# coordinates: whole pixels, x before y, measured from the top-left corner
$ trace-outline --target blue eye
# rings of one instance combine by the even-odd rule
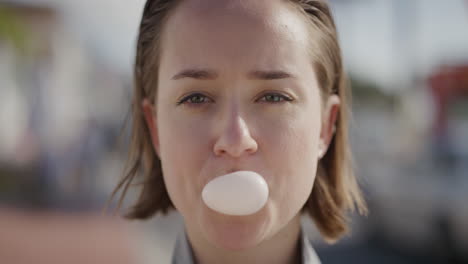
[[[210,99],[207,97],[200,93],[194,93],[181,99],[177,104],[178,105],[186,103],[197,105],[204,104],[202,103],[210,102]]]
[[[293,99],[287,96],[281,94],[275,93],[270,93],[266,94],[258,100],[260,101],[264,101],[270,103],[280,103],[286,101],[292,101]]]

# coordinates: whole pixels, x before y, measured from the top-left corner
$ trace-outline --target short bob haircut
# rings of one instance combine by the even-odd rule
[[[319,161],[316,178],[311,194],[301,211],[310,215],[325,240],[331,243],[337,240],[348,231],[348,213],[357,209],[362,214],[368,212],[356,179],[353,173],[352,160],[348,138],[348,121],[350,98],[350,93],[342,62],[341,51],[339,46],[335,24],[330,10],[326,0],[283,0],[289,2],[305,20],[308,24],[311,34],[311,45],[310,54],[314,64],[315,73],[318,78],[322,100],[326,100],[330,94],[336,94],[340,97],[341,105],[336,125],[335,134],[325,156]],[[163,178],[160,161],[153,147],[149,130],[146,124],[141,105],[142,100],[147,98],[153,101],[157,95],[157,73],[159,58],[161,34],[164,25],[171,13],[182,0],[147,0],[139,29],[136,51],[136,59],[134,67],[134,92],[131,112],[132,126],[128,158],[123,177],[112,193],[111,200],[122,189],[118,205],[120,207],[127,191],[130,186],[138,185],[142,187],[138,200],[124,216],[129,219],[147,219],[159,212],[165,214],[174,207],[167,192]],[[142,177],[142,182],[138,184],[131,183],[138,177]]]

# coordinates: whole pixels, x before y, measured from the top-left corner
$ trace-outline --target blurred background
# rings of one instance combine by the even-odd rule
[[[144,0],[0,0],[0,263],[169,263],[173,244],[183,222],[177,213],[143,222],[129,222],[101,211],[121,175],[125,159],[126,134],[118,141],[131,99],[132,67],[137,29],[143,6]],[[352,81],[353,97],[353,118],[351,134],[356,170],[370,207],[369,217],[353,216],[353,232],[335,246],[329,246],[322,241],[310,221],[304,218],[304,225],[324,263],[468,263],[468,0],[391,0],[330,0],[337,22],[346,65]],[[138,192],[132,189],[124,205],[131,204]]]

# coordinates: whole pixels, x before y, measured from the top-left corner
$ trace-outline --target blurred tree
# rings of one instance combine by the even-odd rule
[[[384,106],[391,108],[395,105],[396,101],[395,95],[384,93],[382,89],[374,82],[369,81],[355,76],[350,76],[352,91],[352,95],[354,103],[359,104],[364,104]]]
[[[26,50],[27,36],[25,28],[15,16],[8,8],[2,7],[0,5],[0,41],[6,41],[11,42],[14,48],[21,53],[24,53]]]

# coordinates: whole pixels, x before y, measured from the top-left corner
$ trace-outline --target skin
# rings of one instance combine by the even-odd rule
[[[155,150],[161,160],[165,183],[172,202],[184,218],[186,231],[198,263],[293,263],[299,261],[300,211],[311,193],[319,160],[325,153],[330,142],[340,102],[337,96],[330,96],[323,103],[308,48],[309,34],[304,19],[284,1],[187,0],[182,2],[171,15],[164,27],[156,101],[144,100],[142,105]],[[204,185],[214,178],[236,170],[253,170],[265,178],[270,192],[267,204],[257,213],[246,216],[227,216],[209,209],[202,201],[201,195]]]

